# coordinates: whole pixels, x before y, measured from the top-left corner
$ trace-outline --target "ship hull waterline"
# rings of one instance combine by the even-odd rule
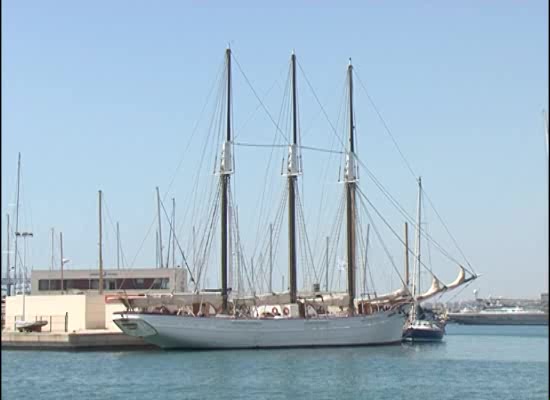
[[[366,316],[317,318],[306,319],[296,318],[268,319],[241,319],[218,317],[188,317],[160,314],[130,313],[122,313],[112,321],[127,335],[141,338],[146,342],[164,349],[249,349],[272,348],[385,345],[401,343],[405,316],[402,312],[388,311]]]
[[[435,328],[426,329],[412,328],[413,327],[405,329],[403,333],[403,340],[409,342],[442,342],[445,332],[443,329]]]

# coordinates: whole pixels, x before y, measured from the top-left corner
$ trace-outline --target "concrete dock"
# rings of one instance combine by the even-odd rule
[[[39,350],[103,350],[108,351],[157,349],[157,348],[144,342],[139,338],[131,337],[119,332],[115,332],[107,330],[96,330],[74,332],[70,333],[60,332],[31,332],[27,333],[13,332],[2,332],[1,344],[2,350],[14,349]]]

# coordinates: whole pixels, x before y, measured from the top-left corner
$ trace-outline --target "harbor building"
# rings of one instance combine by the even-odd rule
[[[146,293],[162,293],[187,292],[187,271],[180,268],[135,268],[126,270],[112,269],[103,271],[103,292],[107,294],[121,292],[131,294]],[[60,270],[33,270],[31,276],[31,295],[39,295],[72,294],[83,294],[91,292],[97,293],[99,289],[99,273],[98,268],[93,269],[65,270],[62,275]]]
[[[15,321],[20,320],[29,321],[42,320],[48,323],[42,330],[46,332],[63,333],[105,330],[111,332],[121,332],[112,321],[114,312],[125,310],[125,306],[119,302],[110,301],[117,293],[124,293],[128,295],[139,295],[149,293],[163,294],[170,297],[173,292],[187,292],[187,271],[180,268],[160,268],[121,270],[103,270],[104,294],[99,294],[99,271],[95,269],[63,270],[63,278],[60,271],[34,270],[31,275],[31,295],[8,296],[5,300],[5,322],[4,331],[15,332]]]

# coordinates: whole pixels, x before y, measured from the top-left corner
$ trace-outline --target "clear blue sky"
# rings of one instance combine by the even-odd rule
[[[175,195],[178,202],[177,214],[190,219],[193,182],[214,105],[199,116],[219,73],[225,47],[229,41],[238,62],[274,117],[280,112],[290,53],[294,48],[301,66],[335,125],[338,114],[348,58],[352,56],[354,66],[417,175],[421,173],[428,193],[476,270],[485,275],[462,295],[471,298],[471,289],[479,287],[481,296],[535,296],[548,289],[548,229],[547,160],[541,110],[548,109],[548,1],[382,2],[348,2],[346,7],[328,6],[329,2],[278,2],[279,6],[251,7],[258,2],[231,2],[232,6],[219,7],[220,2],[140,1],[50,2],[2,1],[2,250],[5,246],[5,214],[13,211],[18,151],[23,154],[21,228],[35,233],[27,256],[35,268],[48,268],[50,261],[50,228],[63,231],[65,252],[72,268],[97,266],[97,190],[102,188],[111,219],[120,221],[124,253],[139,267],[154,265],[154,227],[141,250],[137,253],[156,214],[155,185],[169,199]],[[415,181],[401,161],[361,87],[356,85],[359,156],[412,215],[415,207]],[[255,244],[255,214],[269,150],[237,148],[236,189],[244,244],[250,254]],[[234,85],[235,126],[239,141],[269,143],[276,137],[275,129],[236,67]],[[338,160],[332,160],[330,175],[321,174],[325,155],[304,152],[304,204],[314,222],[320,191],[337,199],[342,188],[336,184]],[[330,147],[333,136],[329,125],[300,73],[300,114],[304,145]],[[361,185],[389,215],[399,233],[402,225],[365,176]],[[285,151],[278,148],[269,180],[278,192],[281,188],[280,161]],[[105,263],[114,266],[114,235],[110,221],[106,229]],[[428,224],[442,243],[451,243],[427,211]],[[210,160],[200,176],[205,187],[215,183]],[[180,220],[182,242],[189,243],[192,220]],[[323,237],[312,221],[310,237],[318,253]],[[402,249],[396,244],[391,248],[399,266],[402,262]],[[443,277],[453,279],[456,270],[447,264]],[[213,266],[209,286],[215,286],[218,268]],[[168,186],[181,159],[183,163],[169,191]],[[198,128],[188,152],[186,148],[196,124]],[[285,257],[281,255],[279,269],[286,270]],[[277,208],[277,194],[269,207]]]

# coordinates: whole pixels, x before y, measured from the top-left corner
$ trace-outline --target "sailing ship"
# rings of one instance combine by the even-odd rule
[[[321,293],[317,284],[312,292],[297,292],[297,204],[298,176],[302,173],[298,129],[296,90],[296,55],[292,52],[290,77],[291,81],[292,134],[288,144],[288,154],[285,172],[287,183],[286,191],[288,215],[288,292],[256,294],[246,297],[233,292],[228,283],[231,256],[231,230],[229,226],[232,210],[229,205],[231,176],[234,172],[232,124],[232,78],[231,74],[232,56],[231,50],[227,49],[225,55],[225,128],[219,167],[219,210],[221,226],[220,239],[221,288],[215,292],[206,290],[170,295],[119,296],[118,300],[126,305],[127,310],[119,313],[112,321],[125,333],[162,348],[205,349],[302,347],[394,344],[401,342],[404,324],[412,299],[409,288],[405,285],[392,293],[365,298],[357,295],[357,219],[358,161],[355,145],[355,133],[353,101],[353,67],[350,60],[347,70],[347,138],[344,171],[347,293]],[[445,289],[439,287],[423,296],[427,298]],[[456,287],[464,282],[464,270],[460,269],[462,274],[455,283]]]

